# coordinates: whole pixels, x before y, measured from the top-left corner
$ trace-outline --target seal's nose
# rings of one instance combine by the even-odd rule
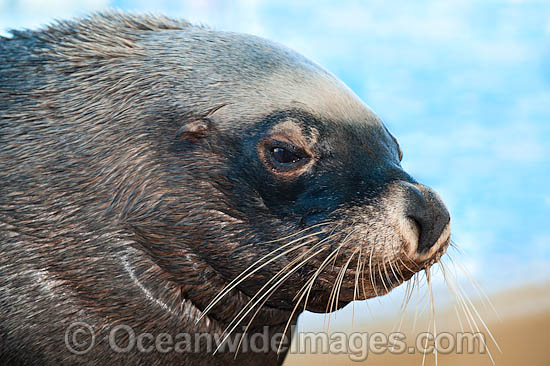
[[[406,198],[407,204],[405,208],[405,216],[417,226],[419,236],[416,251],[419,255],[426,254],[435,244],[441,245],[442,243],[440,239],[448,227],[450,220],[450,214],[442,201],[434,191],[425,186],[408,184],[407,186]]]

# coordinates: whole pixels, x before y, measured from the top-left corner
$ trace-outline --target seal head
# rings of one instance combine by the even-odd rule
[[[69,319],[85,320],[103,332],[116,323],[130,324],[135,328],[218,333],[234,320],[256,319],[251,326],[280,325],[295,321],[296,304],[301,303],[309,310],[323,312],[339,308],[353,300],[382,295],[439,259],[450,241],[450,217],[437,193],[414,180],[401,166],[402,150],[379,118],[346,86],[319,66],[283,46],[253,36],[214,31],[170,19],[109,13],[71,22],[63,22],[40,31],[15,32],[0,42],[0,286],[2,295],[0,325],[5,347],[24,361],[28,354],[34,363],[78,362],[77,356],[59,353],[60,338]],[[131,363],[131,356],[114,354],[105,346],[87,355],[89,360]],[[185,361],[215,364],[233,363],[233,355],[210,360],[189,353]],[[137,355],[132,359],[143,363],[146,358],[176,362],[178,355]],[[270,353],[264,361],[275,364],[276,356]]]

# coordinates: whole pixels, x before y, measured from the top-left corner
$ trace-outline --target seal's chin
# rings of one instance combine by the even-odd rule
[[[401,273],[395,274],[391,272],[373,275],[371,278],[360,279],[363,274],[359,274],[354,270],[347,270],[342,284],[335,291],[333,285],[324,283],[312,290],[312,294],[306,308],[309,311],[320,313],[326,313],[341,309],[352,301],[362,300],[385,295],[414,276],[415,272],[409,271],[401,271]],[[365,275],[370,277],[370,274],[366,273]],[[359,278],[357,282],[354,279]]]

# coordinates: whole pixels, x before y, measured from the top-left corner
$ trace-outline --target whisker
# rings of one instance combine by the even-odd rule
[[[289,249],[272,258],[265,263],[249,272],[249,270],[276,252],[305,239],[319,235],[319,233],[312,233],[293,240],[286,244],[279,247],[265,255],[256,261],[234,279],[216,296],[214,298],[204,310],[194,323],[197,324],[219,301],[233,289],[241,283],[247,278],[258,271],[279,258],[308,244],[312,241],[305,242]],[[306,231],[326,224],[325,222],[321,224],[314,225],[309,228],[302,230],[295,234],[287,236],[283,239],[265,242],[267,243],[279,241],[297,235]]]
[[[372,246],[371,249],[371,251],[369,259],[369,270],[370,280],[376,297],[378,297],[377,287],[376,286],[374,281],[373,272],[372,261],[374,250],[374,246]]]
[[[333,298],[331,303],[330,312],[337,309],[339,301],[339,297],[341,290],[341,286],[343,282],[344,276],[345,278],[345,273],[349,264],[354,256],[358,251],[359,250],[355,250],[350,256],[348,260],[342,268],[341,268],[336,284],[335,296]],[[330,326],[330,318],[329,316],[329,321],[327,329],[327,333]],[[336,312],[334,315],[336,319]],[[333,307],[334,304],[334,309]]]
[[[500,347],[496,341],[492,333],[489,329],[485,322],[482,318],[477,309],[472,302],[468,296],[466,296],[466,292],[462,289],[459,283],[457,282],[458,289],[461,291],[464,296],[468,301],[471,307],[474,311],[480,321],[492,340],[498,350],[502,353],[502,351]],[[460,267],[470,282],[474,287],[483,302],[483,297],[480,293],[481,288],[475,288],[477,287],[475,283],[471,278],[468,273],[465,267],[460,263],[458,263]],[[486,299],[499,319],[501,320],[499,315],[492,303],[484,292],[482,291]],[[450,255],[449,257],[453,263],[457,263]]]
[[[215,303],[211,303],[211,305],[205,309],[201,317],[205,315],[210,310],[211,310],[214,305],[221,300],[223,296],[224,296],[250,276],[264,267],[283,256],[289,253],[315,242],[315,239],[311,239],[295,246],[279,254],[260,266],[256,268],[245,276],[240,278],[237,282],[232,282],[231,286],[227,286],[222,293],[215,298]],[[288,268],[292,264],[287,264],[283,269]],[[279,273],[282,271],[280,269]],[[201,319],[200,317],[197,321]]]
[[[420,305],[418,301],[417,300],[415,308],[415,312],[413,320],[413,324],[412,327],[413,331],[416,331],[416,324],[418,319],[419,313],[419,309]]]
[[[280,275],[282,273],[299,261],[302,258],[325,242],[331,239],[334,235],[332,231],[331,234],[314,245],[314,246],[284,267],[277,273],[258,291],[254,297],[250,299],[243,309],[237,314],[236,318],[247,308],[254,299],[256,297],[260,294],[262,290],[268,286],[270,282],[275,281]],[[245,330],[244,334],[245,334],[253,320],[259,311],[270,297],[271,295],[278,287],[272,286],[268,291],[267,289],[266,294],[269,294],[258,308],[249,322]],[[300,264],[295,267],[294,271],[303,266],[310,258],[308,258]],[[256,305],[255,303],[250,310]],[[247,315],[245,313],[242,318]]]
[[[380,277],[381,280],[384,287],[386,291],[387,294],[389,291],[384,280],[384,276],[382,274],[380,262],[378,262],[377,267],[378,265],[378,270]],[[385,256],[382,260],[383,263],[385,260]]]
[[[411,284],[410,288],[410,292],[408,292],[408,294],[406,302],[407,303],[409,302],[413,294],[415,283],[415,278],[412,278],[406,283]],[[404,264],[402,260],[400,259],[402,264]],[[416,274],[415,275],[416,277]]]
[[[305,253],[301,254],[281,269],[261,287],[256,294],[249,301],[241,311],[237,314],[236,318],[252,303],[257,296],[273,282],[277,280],[280,276],[297,263],[298,263],[306,256],[311,252],[320,246],[324,241],[328,240],[332,237],[330,236],[320,241],[307,250]],[[294,271],[301,267],[304,263],[305,264],[303,260],[301,265],[295,267],[293,270]],[[265,292],[268,293],[273,289],[273,285],[269,290]],[[308,244],[314,241],[312,240],[303,244]]]
[[[304,305],[304,311],[306,310],[307,306],[307,302],[314,282],[323,269],[325,269],[333,255],[335,255],[338,249],[339,248],[337,248],[327,256],[327,257],[321,264],[317,270],[310,278],[310,279],[304,286],[300,291],[303,289],[308,291],[307,292],[306,297]]]
[[[459,324],[460,328],[462,333],[465,333],[462,321],[457,308],[456,309],[456,304],[454,307],[453,305]]]
[[[320,265],[319,267],[302,288],[298,292],[298,294],[302,293],[295,306],[283,331],[283,336],[279,345],[277,353],[279,353],[281,348],[284,337],[288,328],[293,315],[294,314],[302,299],[305,295],[304,307],[304,311],[306,310],[307,304],[311,289],[317,277],[322,271],[331,259],[332,256],[337,254],[340,249],[346,244],[347,240],[353,232],[353,229],[344,239],[340,245],[330,253]]]
[[[417,264],[415,260],[414,260],[404,251],[400,252],[408,259],[410,263],[414,264],[415,268],[416,269],[411,270],[410,268],[406,266],[404,262],[401,260],[404,266],[410,271],[415,273],[422,269],[422,267],[418,264]]]
[[[350,256],[348,260],[345,264],[343,268],[342,274],[339,282],[338,289],[337,293],[336,298],[335,306],[338,307],[340,292],[341,294],[341,289],[345,275],[345,273],[349,265],[356,253],[358,253],[359,249],[356,249]]]
[[[461,307],[469,324],[472,333],[474,333],[474,328],[479,333],[481,333],[480,329],[477,324],[474,317],[469,308],[469,307],[461,293],[460,287],[454,287],[459,285],[457,280],[453,278],[453,281],[447,281],[448,285],[453,288],[453,290],[457,297],[459,304]],[[486,347],[488,356],[490,359],[493,365],[495,365],[495,362],[484,338],[481,338],[481,340]],[[498,347],[500,352],[500,348],[497,345]]]
[[[449,291],[458,299],[458,297],[454,289],[454,285],[453,287],[450,286],[449,281],[450,280],[446,274],[447,270],[445,265],[443,261],[438,261],[439,266],[440,265],[444,280],[447,286],[446,286]],[[464,333],[465,329],[460,315],[458,309],[454,303],[453,307],[462,333]]]
[[[338,285],[340,278],[343,274],[344,268],[342,266],[338,272],[335,282],[332,287],[328,302],[327,301],[326,313],[329,314],[328,318],[327,329],[327,334],[330,327],[330,314],[333,312],[333,306],[334,300],[336,296]]]
[[[385,258],[382,262],[383,267],[385,276],[388,282],[388,284],[391,288],[392,283],[391,279],[389,275],[389,273],[386,266],[386,263],[389,263],[385,261]]]
[[[327,304],[327,306],[325,310],[324,325],[325,327],[325,323],[328,324],[328,328],[330,325],[330,314],[332,311],[332,303],[335,292],[336,287],[342,270],[340,269],[337,276],[336,280],[332,287]],[[336,248],[333,261],[332,262],[332,269],[334,269],[335,263],[340,250],[343,246],[348,240],[355,231],[355,229],[352,229],[346,236],[343,240],[341,244]],[[331,309],[329,312],[329,304]],[[327,314],[328,316],[328,323],[327,320]]]
[[[432,288],[432,283],[431,278],[430,271],[429,267],[426,267],[425,270],[429,291],[430,299],[430,304],[431,312],[433,320],[434,334],[434,339],[437,339],[436,315],[435,312],[434,300]],[[438,364],[438,359],[437,342],[434,342],[435,364],[435,366],[439,365]]]
[[[336,248],[328,255],[319,267],[318,269],[310,278],[302,287],[298,292],[296,296],[293,298],[293,302],[296,299],[301,292],[301,291],[306,289],[309,285],[311,281],[313,281],[316,277],[325,267],[336,252],[339,248]]]
[[[425,364],[425,360],[427,352],[428,338],[427,336],[425,341],[424,348],[422,362],[422,366],[426,365]],[[431,328],[431,321],[429,319],[428,323],[428,326],[427,333],[429,333]]]
[[[354,318],[355,310],[355,303],[359,289],[359,277],[362,260],[361,256],[362,254],[361,246],[359,246],[359,255],[357,263],[356,273],[355,274],[354,289],[352,305],[352,328],[354,328],[354,322],[355,316]]]
[[[459,289],[470,305],[471,309],[473,309],[473,310],[485,329],[489,335],[491,339],[499,351],[499,352],[503,353],[500,347],[496,341],[492,333],[479,313],[477,309],[473,303],[468,296],[466,296],[465,292],[461,287],[459,283],[457,283],[457,285]]]
[[[362,262],[361,267],[361,271],[360,269],[361,275],[361,283],[363,294],[363,299],[366,300],[367,300],[367,293],[365,287],[365,278],[364,274],[366,267],[366,262]]]
[[[487,308],[487,304],[489,306],[497,317],[499,321],[502,321],[501,317],[490,299],[486,293],[475,279],[471,277],[469,272],[465,266],[459,261],[455,261],[449,253],[449,259],[454,263],[458,264],[459,267],[463,272],[468,280],[474,288],[476,292],[482,301],[483,305]]]
[[[221,346],[238,325],[252,310],[255,306],[263,300],[266,296],[270,296],[278,287],[281,284],[290,276],[300,268],[312,258],[325,250],[325,248],[318,249],[318,251],[311,255],[281,277],[275,284],[271,286],[271,289],[266,291],[263,295],[258,298],[255,303],[250,306],[249,305],[260,292],[264,289],[266,285],[270,283],[273,279],[279,277],[274,277],[263,286],[258,292],[249,302],[237,315],[233,321],[229,324],[222,334],[222,337],[225,333],[225,335],[220,343],[214,352],[214,354],[218,351]],[[314,245],[309,251],[303,254],[307,254],[311,249],[317,248]],[[248,308],[245,312],[244,310]],[[299,259],[301,259],[302,255]]]
[[[309,280],[309,284],[306,291],[306,287],[301,287],[303,288],[298,291],[302,293],[296,303],[295,307],[294,307],[282,333],[283,335],[280,342],[278,347],[277,354],[279,353],[282,346],[282,342],[288,328],[290,324],[291,319],[301,302],[302,298],[306,297],[304,304],[304,311],[307,306],[307,300],[309,296],[309,292],[317,276],[328,262],[330,259],[326,260],[326,259],[319,268]],[[338,248],[334,250],[331,254],[336,254],[337,252],[345,243],[342,243]]]
[[[391,259],[389,262],[388,260],[388,264],[390,268],[391,273],[393,274],[396,279],[403,279],[402,273],[398,276],[393,267]],[[398,270],[397,268],[398,272],[400,272],[399,269]]]
[[[444,278],[448,288],[451,289],[457,300],[460,306],[469,325],[471,332],[474,333],[474,328],[465,306],[465,305],[462,299],[459,295],[456,288],[456,281],[454,277],[448,276],[447,277],[446,271],[444,268],[443,271]]]
[[[342,241],[325,259],[319,267],[317,271],[314,273],[316,274],[320,273],[322,268],[332,259],[332,256],[336,255],[339,250],[345,245],[355,230],[351,230]],[[298,291],[298,293],[302,291],[308,284],[306,280],[306,284]],[[293,299],[293,301],[297,298],[297,294]],[[315,277],[313,274],[310,278],[311,279]]]
[[[405,311],[408,301],[408,295],[410,290],[411,282],[407,280],[407,283],[404,297],[402,301],[402,303],[400,307],[400,318],[396,331],[400,333],[402,325],[404,319]],[[393,346],[392,347],[392,351],[395,350],[396,341],[394,340]],[[392,329],[392,333],[394,329],[395,331],[395,325]]]
[[[481,334],[481,331],[468,305],[463,297],[459,289],[458,293],[465,308],[474,326],[476,331]],[[495,362],[485,340],[483,338],[482,340],[484,344],[487,348],[488,355],[491,360],[492,364],[495,365]],[[474,332],[472,329],[472,333]]]
[[[452,239],[450,242],[450,246],[456,250],[460,253],[462,254],[466,254],[463,249],[458,246]]]

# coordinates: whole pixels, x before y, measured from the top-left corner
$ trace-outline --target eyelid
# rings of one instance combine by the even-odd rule
[[[293,144],[273,138],[266,138],[259,144],[259,154],[261,159],[267,168],[277,174],[280,174],[284,176],[294,176],[304,171],[312,163],[313,157],[305,150]],[[294,163],[290,163],[284,165],[276,161],[272,153],[274,148],[282,148],[290,152],[300,158]]]
[[[294,154],[301,159],[309,157],[309,154],[304,150],[292,144],[290,144],[286,142],[278,140],[271,140],[266,143],[266,147],[270,150],[272,150],[276,148],[281,148],[285,149]]]

